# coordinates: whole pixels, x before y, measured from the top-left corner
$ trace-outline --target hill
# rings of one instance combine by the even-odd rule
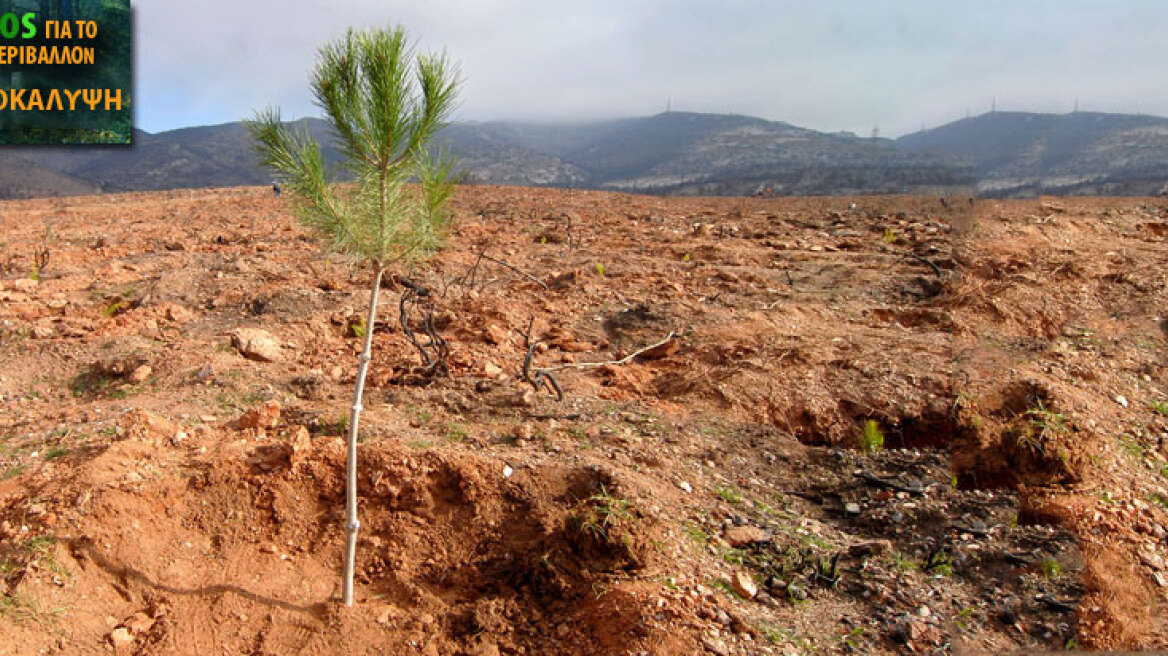
[[[985,196],[1030,196],[1038,194],[1112,195],[1152,195],[1160,192],[1168,181],[1168,119],[1151,116],[1079,112],[1061,115],[1011,112],[993,112],[902,137],[895,144],[905,152],[959,159],[976,169],[978,194]]]
[[[1151,195],[1162,191],[1168,178],[1168,118],[1083,112],[1064,115],[994,112],[892,140],[860,137],[850,133],[825,133],[748,116],[667,112],[655,116],[583,123],[467,122],[452,125],[440,134],[440,142],[460,158],[464,178],[471,183],[564,187],[675,195],[749,195],[769,186],[778,195],[837,195],[894,193],[946,194],[974,188],[982,196],[1032,196],[1038,194],[1110,195]],[[0,173],[0,197],[233,186],[268,183],[272,175],[258,167],[248,135],[239,122],[154,133],[137,132],[133,148],[55,149],[18,148],[5,151],[39,168],[9,167]],[[318,119],[302,119],[299,124],[327,144],[329,140],[328,124]],[[326,147],[326,157],[335,162],[336,151]],[[31,171],[40,171],[38,183],[31,182]]]
[[[264,184],[270,181],[272,176],[257,165],[256,157],[251,148],[251,139],[240,122],[187,128],[154,134],[139,131],[134,134],[134,145],[129,148],[113,148],[41,149],[26,147],[14,150],[23,159],[85,181],[107,192],[141,191]],[[296,127],[307,129],[317,139],[327,143],[329,139],[325,122],[314,119],[305,119],[297,122]],[[335,160],[335,150],[325,149],[326,159]]]
[[[458,153],[461,139],[471,135],[482,141],[514,144],[549,155],[579,174],[572,185],[596,189],[684,195],[748,195],[768,185],[782,195],[811,194],[891,193],[972,184],[970,173],[963,165],[942,158],[899,151],[890,140],[860,138],[846,133],[828,134],[753,117],[729,115],[668,112],[649,117],[576,124],[492,123],[459,125],[452,139],[452,149]]]
[[[74,177],[52,168],[39,165],[16,156],[0,158],[0,198],[31,198],[55,196],[68,196],[101,193],[101,187],[88,181]]]
[[[939,157],[902,152],[889,140],[860,139],[852,135],[823,133],[751,117],[672,112],[650,117],[575,124],[496,123],[458,123],[447,128],[439,138],[458,157],[467,180],[479,183],[571,187],[672,194],[747,195],[769,184],[780,194],[892,193],[972,183],[968,171]],[[130,149],[60,150],[18,149],[19,157],[110,192],[264,184],[272,175],[257,166],[247,133],[239,123],[188,128],[155,134],[138,132]],[[328,142],[328,126],[320,119],[305,119],[301,121],[317,139]]]

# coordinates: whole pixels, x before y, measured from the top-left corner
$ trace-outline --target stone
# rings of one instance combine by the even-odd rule
[[[141,383],[147,380],[153,372],[152,367],[144,364],[135,368],[128,377],[129,382],[134,383]]]
[[[491,362],[486,362],[483,367],[483,372],[487,377],[496,378],[504,373],[503,369],[497,365]]]
[[[1118,395],[1114,397],[1115,402],[1124,408],[1129,407],[1129,402],[1124,395]]]
[[[728,656],[730,653],[729,649],[725,643],[717,638],[702,638],[702,645],[707,651],[716,655],[717,656]]]
[[[277,339],[265,330],[253,328],[239,328],[231,333],[231,341],[233,346],[246,358],[253,360],[265,362],[276,362],[283,358],[282,350]]]
[[[752,526],[736,526],[725,531],[723,538],[733,547],[740,548],[751,544],[769,542],[772,538],[766,531],[760,528]]]
[[[175,305],[167,305],[165,313],[166,319],[172,322],[179,323],[185,323],[195,319],[195,314],[189,310],[181,306]]]
[[[214,366],[209,363],[204,365],[196,372],[195,377],[199,382],[205,382],[211,380],[215,374]]]
[[[125,625],[133,635],[139,635],[147,633],[152,629],[155,623],[155,619],[145,612],[138,611],[130,619],[125,622]]]
[[[861,511],[861,508],[859,504],[855,502],[847,502],[844,509],[846,514],[851,515],[859,515]]]
[[[638,358],[642,360],[650,360],[666,358],[675,354],[680,350],[680,342],[675,338],[671,338],[663,343],[641,352]]]
[[[746,599],[754,599],[758,593],[758,589],[757,585],[749,575],[741,571],[736,571],[731,578],[731,585],[735,592]]]
[[[248,410],[238,419],[238,427],[241,429],[269,429],[274,427],[278,424],[281,411],[281,407],[279,403],[273,400],[267,402],[262,405]]]
[[[19,278],[10,282],[9,284],[12,290],[27,293],[32,293],[37,287],[40,281],[29,278]]]
[[[122,418],[119,435],[131,438],[142,439],[160,438],[167,440],[182,430],[181,426],[149,411],[139,409],[135,409],[127,412]]]
[[[860,556],[881,555],[892,551],[892,543],[888,540],[880,539],[851,545],[848,549],[849,555],[856,556]]]
[[[34,339],[47,339],[51,338],[55,335],[55,331],[51,325],[39,323],[32,326],[30,330],[30,336]]]
[[[119,626],[113,630],[108,637],[110,642],[117,651],[128,647],[135,641],[129,629],[123,626]]]
[[[485,341],[493,345],[505,345],[509,342],[507,331],[499,326],[494,324],[489,324],[484,331],[484,337]]]
[[[677,482],[677,486],[686,493],[689,494],[693,492],[693,489],[691,484],[685,481]]]

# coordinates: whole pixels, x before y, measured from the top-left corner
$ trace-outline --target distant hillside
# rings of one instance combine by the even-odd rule
[[[449,126],[441,134],[439,142],[448,147],[459,160],[459,168],[467,182],[515,185],[551,186],[571,187],[587,182],[588,173],[552,155],[526,146],[504,130],[496,130],[466,123]]]
[[[83,195],[101,193],[100,187],[82,179],[75,178],[59,171],[44,167],[10,154],[0,159],[0,198],[36,198],[41,197]]]
[[[669,112],[650,117],[578,124],[507,123],[462,124],[448,129],[453,151],[459,152],[469,139],[482,144],[515,144],[553,159],[545,160],[546,171],[559,170],[558,181],[543,184],[665,194],[745,195],[769,185],[779,194],[895,193],[939,189],[972,184],[971,170],[949,159],[901,152],[890,140],[859,139],[853,135],[828,134],[746,116]],[[515,170],[522,160],[501,157],[498,149],[490,151],[497,165]],[[481,176],[473,161],[467,168],[486,182],[506,182],[498,175]]]
[[[1007,112],[993,112],[902,137],[895,144],[905,152],[957,158],[975,169],[978,177],[977,191],[986,196],[1022,196],[1040,194],[1124,195],[1152,195],[1160,192],[1168,181],[1168,120],[1160,117],[1082,112],[1060,115]]]
[[[272,175],[258,166],[250,137],[240,122],[211,126],[202,126],[152,134],[139,131],[134,134],[134,145],[130,148],[105,147],[91,148],[36,148],[28,147],[17,149],[19,157],[89,182],[108,192],[161,190],[177,188],[191,188],[265,184],[271,181]],[[329,141],[326,123],[315,119],[298,121],[298,127],[306,126],[314,136],[323,141]],[[326,150],[326,157],[336,157],[332,150]]]
[[[782,195],[901,193],[947,193],[974,188],[982,196],[1025,196],[1040,193],[1142,195],[1159,193],[1168,181],[1168,118],[1086,113],[1055,115],[998,112],[964,120],[896,140],[861,138],[849,133],[830,134],[746,116],[669,112],[649,117],[585,123],[466,122],[450,126],[439,135],[439,142],[459,157],[464,180],[473,183],[570,187],[662,194],[746,195],[767,187]],[[19,148],[3,150],[7,164],[0,172],[0,197],[265,184],[274,176],[257,165],[251,141],[240,123],[178,129],[158,134],[136,133],[134,148]],[[328,145],[331,133],[323,120],[304,119],[298,124]],[[325,156],[335,164],[336,150],[326,145]],[[28,162],[28,166],[15,165],[12,158]]]

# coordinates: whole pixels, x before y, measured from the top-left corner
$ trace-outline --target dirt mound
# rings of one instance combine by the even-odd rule
[[[60,595],[53,582],[64,576],[89,594],[70,599],[69,644],[91,653],[130,632],[124,647],[138,653],[199,653],[209,640],[231,652],[284,654],[328,646],[354,653],[381,653],[386,645],[414,646],[424,653],[495,653],[519,650],[562,653],[621,652],[667,644],[684,651],[687,643],[652,617],[679,613],[668,604],[651,605],[642,581],[661,558],[653,546],[657,528],[629,499],[638,495],[609,471],[592,467],[509,467],[503,461],[444,450],[414,451],[393,441],[362,446],[362,527],[357,576],[360,591],[356,613],[340,612],[335,597],[343,531],[343,446],[337,438],[308,439],[295,427],[276,433],[207,431],[175,441],[182,428],[153,414],[138,412],[126,416],[117,441],[100,455],[27,493],[7,491],[5,520],[21,523],[27,536],[4,556],[20,559],[19,545],[42,544],[46,552],[32,555],[41,571],[24,570],[7,581],[9,597],[53,605]],[[23,610],[32,615],[54,613],[40,606]],[[29,516],[30,499],[60,500],[37,503]],[[203,620],[217,627],[209,637]]]

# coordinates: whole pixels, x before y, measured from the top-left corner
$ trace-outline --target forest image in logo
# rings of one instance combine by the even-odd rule
[[[132,129],[131,11],[128,0],[0,0],[0,144],[131,144]]]

